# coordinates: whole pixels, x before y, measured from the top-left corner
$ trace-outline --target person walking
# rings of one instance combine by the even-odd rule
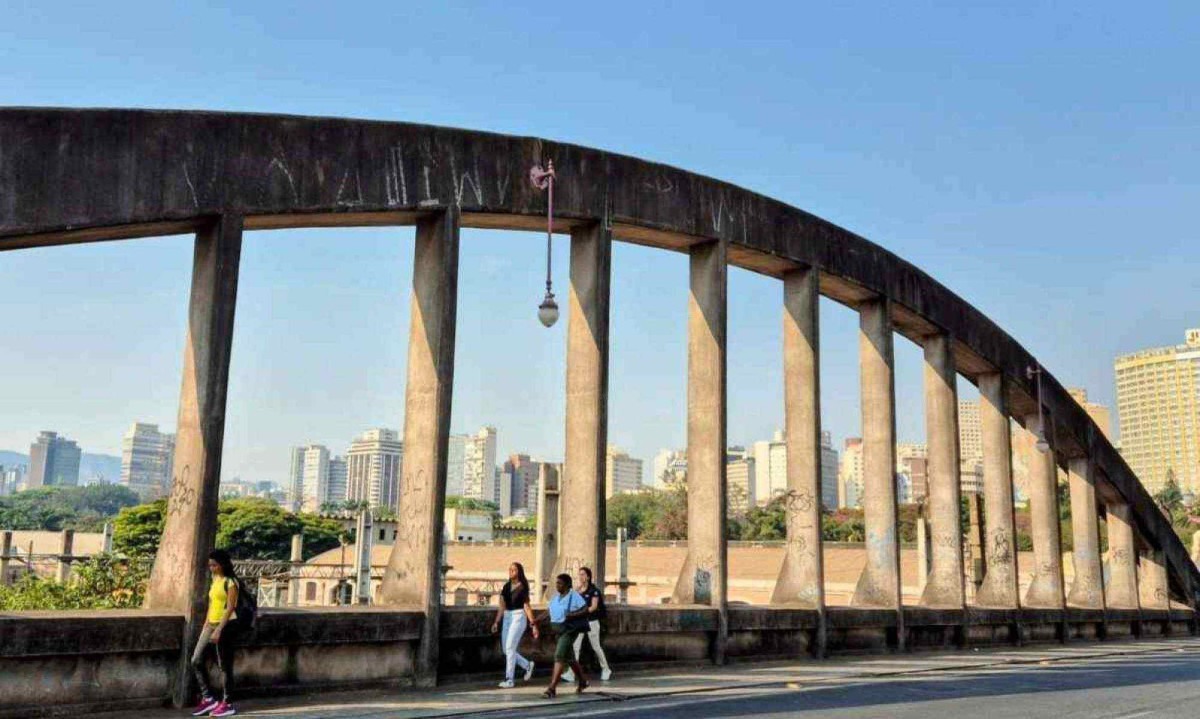
[[[191,667],[201,691],[201,699],[192,716],[228,717],[237,714],[231,700],[231,690],[234,679],[234,644],[242,628],[237,616],[239,594],[242,590],[240,582],[236,576],[230,555],[226,551],[217,549],[210,552],[207,564],[212,580],[210,585],[206,620],[192,655]],[[214,650],[221,679],[221,699],[216,699],[210,685],[206,662],[209,648]]]
[[[600,625],[606,615],[606,611],[603,592],[593,582],[593,574],[589,567],[580,567],[577,576],[577,591],[587,604],[587,618],[589,625],[589,630],[586,635],[589,643],[601,668],[601,680],[606,682],[611,679],[612,673],[601,644]],[[574,641],[574,657],[579,661],[585,634],[579,634]],[[563,681],[570,682],[574,681],[573,672],[568,669],[563,676]]]
[[[517,665],[524,670],[524,680],[529,682],[534,672],[534,663],[518,653],[519,644],[526,630],[527,626],[531,626],[534,639],[539,639],[539,632],[530,603],[530,589],[522,563],[513,562],[508,569],[509,579],[503,587],[498,599],[497,613],[491,628],[493,635],[499,632],[506,661],[505,679],[499,684],[500,688],[514,688],[514,675]]]
[[[555,652],[555,662],[549,687],[543,693],[544,698],[554,698],[564,670],[569,666],[574,672],[577,682],[576,693],[581,693],[589,686],[582,668],[575,657],[573,647],[576,637],[589,631],[587,619],[587,602],[572,588],[571,577],[566,573],[557,575],[555,582],[555,591],[550,599],[547,613],[554,629],[558,635]]]

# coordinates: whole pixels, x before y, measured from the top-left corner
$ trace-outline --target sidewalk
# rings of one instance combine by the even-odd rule
[[[613,682],[595,682],[581,697],[574,694],[574,685],[561,684],[554,705],[649,698],[674,694],[723,691],[780,686],[811,686],[864,678],[1073,660],[1096,657],[1149,653],[1167,650],[1200,652],[1200,637],[1165,640],[1051,645],[1037,647],[930,654],[877,655],[821,661],[760,663],[614,674]],[[549,679],[540,675],[533,681],[511,690],[496,689],[494,681],[486,684],[451,684],[432,691],[365,691],[248,699],[238,703],[239,715],[277,719],[413,719],[419,717],[443,717],[549,706],[551,702],[540,697]],[[189,716],[189,711],[164,709],[137,713],[140,718],[163,719]],[[127,716],[125,712],[90,715],[94,719]]]

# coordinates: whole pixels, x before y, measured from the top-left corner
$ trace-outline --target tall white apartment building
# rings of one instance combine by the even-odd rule
[[[980,410],[978,401],[960,401],[958,408],[960,460],[982,460],[983,455]]]
[[[135,422],[125,434],[122,441],[122,464],[120,482],[135,492],[144,500],[151,500],[170,495],[171,491],[175,438],[173,434],[160,432],[156,424]]]
[[[833,448],[831,434],[827,431],[821,431],[821,502],[823,507],[831,510],[838,507],[838,488],[839,454],[837,450]]]
[[[726,479],[728,510],[729,514],[742,514],[755,506],[755,459],[750,453],[743,453],[732,455],[727,455],[726,466]]]
[[[861,505],[863,482],[863,452],[862,439],[858,437],[852,437],[845,440],[839,468],[838,484],[839,488],[838,507],[843,508],[853,508]]]
[[[500,496],[496,462],[497,446],[497,433],[495,427],[487,426],[475,434],[470,436],[465,444],[464,457],[463,489],[461,495],[463,497],[489,501],[499,504]]]
[[[446,492],[448,496],[464,496],[465,464],[466,447],[471,438],[470,435],[451,435],[448,442],[447,457],[447,483]]]
[[[367,501],[371,507],[385,507],[395,509],[398,505],[402,474],[403,446],[398,431],[384,428],[369,429],[353,441],[346,457],[347,474],[346,497],[347,501]]]
[[[655,456],[652,465],[652,475],[648,484],[650,487],[661,489],[669,485],[686,480],[687,462],[685,450],[661,449]]]
[[[753,446],[755,482],[754,496],[757,504],[765,505],[774,497],[787,491],[787,447],[781,430],[776,430],[772,439],[755,442]]]

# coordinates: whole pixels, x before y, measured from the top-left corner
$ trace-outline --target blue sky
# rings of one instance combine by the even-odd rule
[[[0,104],[195,108],[348,116],[450,125],[554,138],[627,153],[726,179],[794,204],[863,234],[926,270],[995,319],[1064,381],[1112,404],[1114,354],[1181,341],[1185,326],[1200,326],[1200,252],[1193,208],[1200,206],[1197,4],[1097,2],[1067,10],[1062,3],[907,3],[890,9],[871,4],[737,4],[365,3],[197,3],[9,4],[0,33]],[[253,233],[246,240],[227,423],[225,477],[283,480],[289,445],[320,441],[340,452],[362,428],[401,425],[412,240],[410,228]],[[191,239],[177,237],[1,254],[0,448],[25,450],[39,429],[58,429],[90,451],[118,453],[122,431],[135,419],[175,426]],[[564,325],[546,331],[535,323],[543,249],[536,235],[467,231],[463,236],[454,431],[498,425],[501,451],[562,456]],[[622,244],[614,249],[610,438],[648,460],[656,448],[684,444],[686,258]],[[729,434],[732,443],[764,437],[782,423],[779,286],[771,279],[730,271]],[[858,431],[855,315],[827,301],[823,318],[824,421],[837,441]],[[897,339],[900,438],[923,439],[919,351]],[[556,281],[564,288],[567,242],[556,241]]]

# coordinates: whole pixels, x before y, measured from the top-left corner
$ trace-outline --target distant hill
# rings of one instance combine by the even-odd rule
[[[121,470],[121,457],[103,454],[93,454],[84,452],[81,457],[80,466],[80,484],[90,484],[99,482],[114,483],[119,482]],[[17,465],[29,466],[29,458],[26,454],[5,450],[0,450],[0,465],[6,466]]]

